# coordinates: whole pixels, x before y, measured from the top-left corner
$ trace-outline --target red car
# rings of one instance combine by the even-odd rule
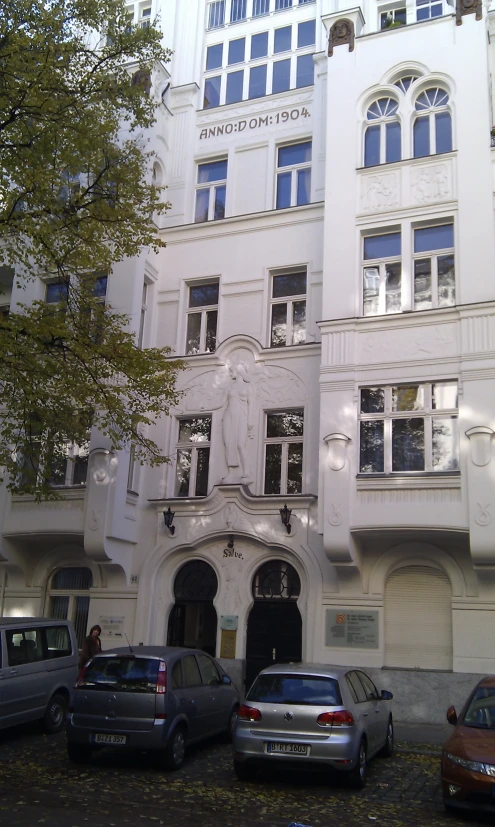
[[[495,815],[495,676],[490,676],[481,680],[474,689],[458,717],[454,707],[450,707],[447,712],[447,719],[456,729],[443,746],[442,755],[442,784],[444,804],[447,810],[478,810]]]

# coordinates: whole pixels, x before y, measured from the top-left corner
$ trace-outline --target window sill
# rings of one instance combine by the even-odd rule
[[[453,149],[449,151],[422,156],[405,158],[400,160],[367,166],[361,166],[356,168],[356,171],[360,173],[372,172],[376,173],[379,169],[392,169],[404,164],[411,165],[415,163],[423,163],[438,158],[443,159],[447,157],[456,155],[457,150]]]
[[[383,489],[395,489],[399,488],[412,489],[419,489],[450,488],[457,489],[461,487],[461,477],[460,472],[411,472],[409,473],[398,473],[378,475],[358,474],[356,477],[356,486],[357,490]]]

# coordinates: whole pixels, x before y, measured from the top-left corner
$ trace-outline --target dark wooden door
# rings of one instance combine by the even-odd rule
[[[251,610],[248,621],[247,632],[246,665],[246,689],[250,686],[254,679],[261,670],[272,664],[279,663],[300,662],[302,657],[302,620],[296,601],[259,600],[255,602]]]

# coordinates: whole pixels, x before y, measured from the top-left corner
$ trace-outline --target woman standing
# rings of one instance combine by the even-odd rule
[[[81,670],[87,663],[90,660],[97,654],[102,651],[100,638],[101,632],[101,627],[98,625],[94,625],[90,630],[89,634],[84,640],[79,660],[79,669]]]

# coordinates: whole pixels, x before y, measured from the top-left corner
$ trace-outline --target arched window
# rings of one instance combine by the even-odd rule
[[[93,577],[90,569],[83,567],[69,567],[58,569],[52,577],[48,592],[49,601],[48,606],[48,617],[71,620],[74,625],[79,647],[82,647],[83,640],[87,633],[87,628],[90,596],[89,591],[93,583]]]
[[[418,76],[413,74],[409,75],[406,75],[400,78],[393,84],[397,87],[405,94],[408,90],[412,83],[414,83],[418,78]]]
[[[452,147],[452,131],[451,116],[448,109],[449,95],[445,90],[439,87],[432,87],[421,93],[415,101],[415,108],[418,114],[414,122],[413,133],[414,157],[421,157],[451,151]]]
[[[274,560],[263,564],[257,571],[253,580],[253,595],[256,600],[297,600],[300,594],[301,586],[299,576],[294,568],[289,564],[279,560]]]
[[[367,121],[370,122],[366,129],[365,136],[364,163],[365,167],[401,160],[401,127],[397,115],[398,103],[392,98],[383,97],[371,104],[367,111]]]

